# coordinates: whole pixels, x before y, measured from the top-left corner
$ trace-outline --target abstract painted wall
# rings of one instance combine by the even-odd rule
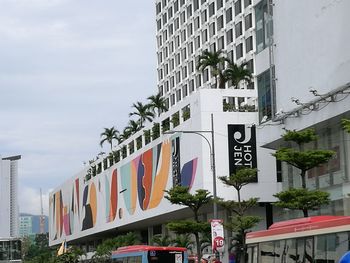
[[[196,177],[198,157],[185,162],[181,166],[180,159],[180,137],[175,137],[161,143],[137,156],[127,163],[122,165],[117,164],[85,183],[83,175],[65,184],[61,188],[50,195],[50,241],[59,241],[68,238],[74,239],[75,235],[84,236],[84,231],[94,231],[94,228],[105,229],[112,228],[125,217],[134,218],[137,211],[138,216],[148,210],[156,208],[160,205],[162,201],[168,202],[164,197],[164,190],[170,188],[175,184],[187,186],[191,188]]]

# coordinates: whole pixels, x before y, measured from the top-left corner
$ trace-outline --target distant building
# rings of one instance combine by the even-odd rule
[[[31,236],[33,233],[32,228],[33,230],[33,225],[32,216],[20,216],[19,219],[19,235],[22,237]]]
[[[19,233],[19,229],[18,218],[19,214],[18,203],[18,160],[20,160],[22,156],[18,155],[4,158],[0,158],[0,218],[0,237],[18,237]]]
[[[34,236],[39,233],[40,233],[40,215],[34,215],[23,213],[21,213],[19,217],[19,234],[21,237],[30,236]],[[44,215],[45,219],[45,225],[44,232],[47,233],[48,231],[48,217]]]

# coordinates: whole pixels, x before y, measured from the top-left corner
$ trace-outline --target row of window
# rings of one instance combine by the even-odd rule
[[[166,63],[158,68],[158,80],[161,81],[164,79],[169,79],[170,83],[170,88],[172,88],[177,84],[184,80],[190,75],[195,72],[195,67],[198,65],[199,55],[192,60],[183,62],[193,55],[193,42],[188,44],[188,48],[184,47],[176,54],[169,59],[168,59]],[[253,50],[254,45],[253,41],[253,36],[248,36],[250,37],[244,39],[243,42],[239,43],[234,46],[234,50],[228,51],[229,55],[228,58],[232,61],[236,61],[243,57],[245,53],[248,53]],[[228,30],[225,44],[225,37],[223,36],[218,39],[217,43],[212,43],[209,48],[210,51],[225,50],[226,46],[233,42],[232,35],[231,37],[232,31]],[[163,62],[159,55],[158,59],[159,65]],[[175,72],[173,71],[178,70]]]
[[[174,49],[174,41],[175,43],[175,48],[177,48],[189,38],[199,29],[196,25],[196,22],[188,24],[187,26],[180,31],[179,29],[179,25],[175,22],[176,23],[168,25],[168,29],[163,30],[157,37],[157,42],[158,48],[162,47],[165,42],[171,37],[174,36],[169,47],[170,51]],[[216,19],[216,20],[209,24],[208,28],[204,28],[200,33],[202,36],[202,43],[207,42],[208,38],[213,36],[222,29],[224,28],[224,23],[223,14]],[[244,17],[244,30],[246,31],[253,27],[253,23],[252,14],[250,13]],[[235,37],[237,38],[243,34],[243,21],[239,21],[234,25],[235,33]],[[175,31],[178,30],[174,35],[174,26],[175,24]]]
[[[180,1],[176,0],[173,5],[169,6],[162,14],[157,21],[157,30],[159,30],[176,14],[185,3],[185,0]],[[193,16],[191,15],[199,9],[201,9],[201,5],[199,4],[199,0],[194,0],[189,4],[184,9],[180,15],[181,19],[181,23],[184,23],[188,17]],[[207,20],[207,13],[210,17],[215,14],[217,10],[221,9],[224,5],[222,0],[217,0],[209,4],[208,8],[201,12],[202,20],[204,15]],[[242,11],[242,0],[236,0],[234,6],[235,16],[239,15]],[[162,9],[160,1],[156,6],[156,11],[157,15],[161,13]],[[244,0],[244,8],[248,7],[251,3],[251,0]],[[232,8],[229,8],[231,13],[231,20],[232,18]],[[207,2],[202,0],[201,4]],[[162,6],[165,7],[166,3]],[[179,5],[180,2],[180,7]],[[202,22],[203,24],[203,19]]]
[[[169,93],[176,86],[178,87],[174,93],[170,95],[170,99],[167,106],[173,106],[177,102],[181,100],[186,97],[195,90],[202,86],[202,84],[209,82],[209,71],[207,68],[202,74],[198,74],[193,76],[187,80],[183,79],[182,82],[180,78],[180,74],[184,69],[186,73],[187,66],[183,66],[181,70],[176,73],[176,78],[173,76],[168,80],[159,85],[158,90],[162,96]],[[251,59],[246,62],[246,67],[254,74],[254,61],[255,60]],[[254,83],[247,86],[248,89],[254,89]],[[233,85],[229,82],[225,85],[229,88]],[[228,57],[233,56],[233,51],[228,53]],[[187,75],[182,75],[186,78],[187,78]],[[193,61],[190,62],[193,64]]]

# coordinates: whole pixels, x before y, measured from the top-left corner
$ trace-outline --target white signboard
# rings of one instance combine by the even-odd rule
[[[224,250],[224,237],[223,220],[218,219],[214,219],[212,220],[211,221],[211,226],[212,244],[212,251],[215,252],[223,252]]]

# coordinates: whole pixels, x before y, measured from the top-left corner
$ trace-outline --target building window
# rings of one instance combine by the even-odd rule
[[[162,17],[163,21],[163,25],[167,23],[167,14],[166,13],[162,15],[164,16]]]
[[[215,52],[216,50],[216,44],[214,43],[213,42],[210,46],[210,50],[211,52]]]
[[[187,26],[187,32],[189,38],[193,33],[193,24],[192,23]]]
[[[217,5],[217,10],[219,10],[222,6],[223,8],[223,0],[218,0],[216,1]]]
[[[226,10],[226,23],[230,22],[231,20],[232,22],[232,9],[230,6],[230,8]]]
[[[209,6],[209,17],[213,16],[215,13],[215,4],[213,1]]]
[[[197,75],[196,78],[196,88],[199,89],[197,88],[201,87],[201,75]]]
[[[244,0],[244,8],[245,8],[250,5],[251,5],[251,0]]]
[[[175,30],[179,29],[179,18],[176,18],[174,24]]]
[[[252,14],[247,14],[249,15],[245,16],[245,30],[247,30],[252,27]]]
[[[241,4],[241,0],[237,0],[239,1],[236,1],[234,5],[235,7],[235,16],[236,16],[242,12]]]
[[[235,37],[237,38],[242,35],[242,22],[240,22],[236,24],[235,27]]]
[[[195,49],[196,49],[200,48],[201,44],[200,43],[200,36],[197,36],[195,39]]]
[[[174,13],[176,13],[179,9],[179,4],[178,0],[176,0],[174,4]]]
[[[207,20],[207,10],[203,10],[205,11],[201,12],[201,23],[204,24]]]
[[[218,40],[218,50],[223,50],[225,46],[224,43],[224,36],[221,36]]]
[[[223,27],[224,22],[223,21],[223,16],[222,14],[219,18],[218,16],[217,23],[217,31],[221,30]]]
[[[171,94],[171,105],[172,107],[175,103],[175,94]]]
[[[186,22],[186,18],[185,11],[183,11],[180,16],[181,22],[182,24]]]
[[[269,40],[270,35],[273,35],[273,27],[272,20],[271,18],[269,22],[268,16],[267,7],[267,0],[263,0],[258,4],[257,4],[255,8],[256,30],[256,50],[258,54],[260,52],[268,46]]]
[[[247,61],[246,66],[248,70],[252,73],[254,73],[254,60],[253,59],[249,59],[251,60]]]
[[[180,71],[176,72],[176,84],[178,84],[181,80]]]
[[[185,29],[181,31],[181,42],[184,43],[182,42],[186,41],[186,29]]]
[[[173,26],[173,24],[171,24],[168,26],[169,36],[172,36],[174,31]]]
[[[193,3],[194,7],[194,11],[196,11],[199,7],[199,0],[194,0]]]
[[[227,31],[226,34],[226,43],[227,45],[233,42],[233,30],[231,29]]]
[[[181,89],[177,89],[179,90],[176,90],[176,102],[179,102],[181,99]]]
[[[182,92],[183,98],[187,96],[188,94],[187,84],[186,86],[185,84],[182,88]]]
[[[195,31],[199,29],[200,25],[199,17],[196,17],[194,21],[194,23]]]
[[[234,52],[232,49],[229,53],[228,51],[228,58],[232,63],[234,60]]]
[[[193,73],[194,71],[194,62],[192,61],[190,61],[188,65],[189,65],[189,74]]]
[[[168,10],[168,17],[169,19],[172,18],[173,14],[173,10],[171,6]]]
[[[161,11],[161,3],[158,3],[156,6],[156,14],[158,15]]]
[[[157,22],[157,30],[159,31],[162,27],[161,23],[161,19],[158,19]]]
[[[193,46],[193,42],[190,42],[188,45],[188,55],[190,58],[191,53],[192,55],[194,51]]]
[[[268,119],[271,119],[272,113],[272,100],[271,96],[270,79],[270,71],[268,70],[260,74],[257,78],[258,97],[259,117],[260,122],[266,115]]]
[[[187,68],[185,65],[182,69],[182,79],[188,78],[187,77]]]
[[[190,93],[194,91],[194,81],[192,78],[189,83],[189,91]]]
[[[245,42],[246,42],[246,53],[247,53],[252,50],[253,50],[253,37],[251,36],[247,38]]]
[[[175,62],[177,67],[180,63],[180,53],[177,53],[175,57]]]
[[[181,52],[182,61],[185,61],[183,60],[187,59],[187,52],[186,47],[182,49]]]
[[[192,5],[188,5],[190,6],[187,6],[187,16],[188,18],[192,16]]]
[[[215,34],[215,22],[214,22],[210,24],[209,29],[209,33],[210,37],[214,36]]]
[[[242,43],[236,46],[236,56],[237,60],[243,56],[243,45]]]
[[[204,44],[208,39],[208,34],[207,29],[206,29],[202,31],[202,43]]]

